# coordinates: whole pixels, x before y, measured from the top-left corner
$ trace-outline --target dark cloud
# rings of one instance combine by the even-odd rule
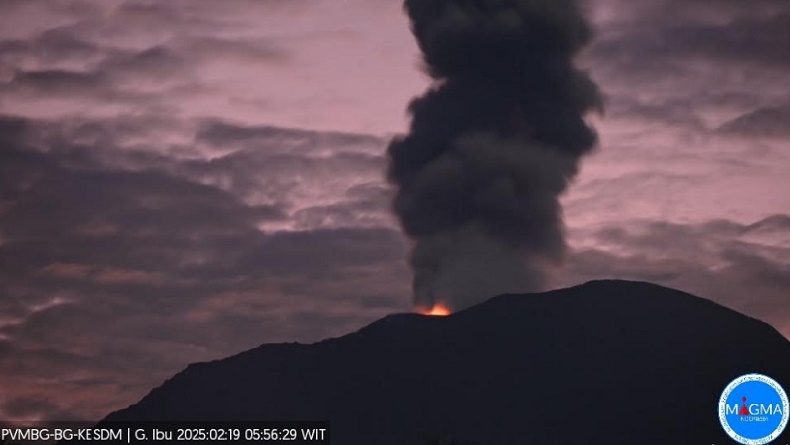
[[[289,61],[289,53],[271,40],[261,37],[223,36],[220,30],[233,25],[222,21],[221,16],[212,16],[202,9],[185,4],[179,7],[143,3],[135,4],[108,5],[85,11],[59,11],[68,16],[77,16],[65,24],[54,20],[53,27],[23,38],[0,38],[0,92],[17,102],[35,101],[45,96],[48,100],[67,99],[82,103],[86,108],[97,103],[109,105],[151,109],[173,108],[172,98],[191,99],[206,93],[205,79],[198,78],[201,71],[221,70],[229,64],[263,64],[281,66]],[[121,37],[129,38],[136,43],[123,45]],[[171,93],[170,99],[164,99],[163,92]],[[192,14],[184,14],[188,8]]]
[[[0,142],[2,142],[4,146],[12,146],[24,144],[24,140],[29,126],[26,119],[19,117],[7,115],[0,115]]]
[[[749,137],[770,137],[785,138],[790,137],[790,107],[769,107],[758,109],[740,116],[725,123],[718,128],[718,131],[725,134],[731,134]]]
[[[748,226],[744,229],[746,233],[783,231],[790,232],[790,215],[773,215]]]
[[[320,132],[262,127],[241,126],[217,121],[206,121],[200,125],[196,141],[210,152],[221,152],[226,154],[208,162],[198,161],[185,163],[182,170],[185,174],[216,183],[223,183],[228,189],[250,201],[269,200],[294,210],[291,215],[300,227],[354,225],[359,222],[376,220],[375,225],[392,224],[383,208],[389,193],[382,183],[383,154],[384,139],[375,136],[333,132]],[[324,189],[309,196],[301,192],[307,186],[314,189]],[[298,197],[303,202],[297,210],[291,201]],[[231,179],[222,173],[231,170],[236,172]]]
[[[186,70],[190,66],[186,59],[165,46],[157,45],[138,52],[119,54],[106,60],[97,68],[101,71],[111,72],[114,77],[126,77],[136,80],[144,80],[148,79],[161,81],[170,76],[177,74],[180,79],[188,79],[190,75]]]
[[[60,246],[75,246],[73,253],[84,261],[98,260],[103,256],[105,248],[128,248],[135,244],[135,238],[141,241],[151,236],[158,236],[172,246],[174,254],[181,246],[179,241],[187,242],[194,238],[208,241],[214,237],[221,237],[227,231],[237,232],[254,231],[255,224],[266,219],[283,217],[280,210],[266,206],[245,206],[230,195],[218,189],[173,178],[154,172],[120,172],[73,169],[61,165],[73,162],[67,154],[60,159],[23,159],[25,155],[7,150],[4,157],[4,168],[17,171],[10,176],[28,176],[30,181],[16,180],[17,188],[8,192],[12,201],[13,211],[0,225],[10,247],[17,243],[38,242],[51,242],[54,249]],[[102,246],[99,242],[84,244],[85,240],[73,236],[85,232],[88,239],[91,224],[113,227],[127,235],[129,245]],[[47,255],[39,261],[73,261],[73,258],[56,255]],[[166,255],[163,248],[161,262],[176,260]],[[177,256],[188,255],[189,251],[183,251]],[[86,247],[95,245],[95,250]],[[154,269],[158,264],[150,264]]]
[[[306,232],[283,233],[275,237],[264,237],[256,248],[248,250],[249,256],[241,260],[240,264],[232,269],[243,271],[252,268],[258,268],[273,276],[287,276],[311,274],[315,276],[320,275],[330,279],[337,271],[332,264],[341,264],[352,268],[374,266],[381,264],[391,264],[399,261],[404,251],[403,239],[393,229],[377,228],[353,229],[319,230]],[[319,252],[331,252],[331,254],[315,255]]]
[[[70,32],[70,28],[58,28],[45,31],[32,39],[12,39],[0,41],[0,59],[8,66],[20,65],[32,59],[37,60],[45,60],[49,63],[56,64],[67,62],[82,63],[93,60],[98,56],[102,56],[102,50],[95,45],[82,39]]]
[[[607,93],[607,108],[615,120],[642,117],[644,122],[687,127],[694,131],[713,130],[722,124],[722,117],[787,101],[786,79],[790,68],[786,54],[790,53],[790,31],[786,25],[790,20],[790,4],[781,0],[759,0],[751,3],[726,0],[701,0],[681,1],[673,0],[639,1],[608,0],[593,4],[598,11],[596,39],[585,54],[586,64],[592,68],[593,76]]]
[[[62,97],[87,101],[116,102],[134,104],[157,99],[144,88],[152,86],[161,89],[170,89],[192,82],[190,67],[194,68],[190,61],[164,47],[157,46],[138,51],[102,50],[100,61],[93,63],[82,62],[70,68],[32,69],[17,68],[9,80],[0,86],[0,90],[15,95]],[[4,56],[0,47],[0,59]]]
[[[42,398],[37,398],[33,399],[27,398],[14,398],[4,402],[0,407],[0,413],[4,414],[6,418],[36,418],[43,415],[52,418],[66,420],[78,420],[69,412],[58,406],[57,402],[50,399]]]
[[[100,154],[109,148],[89,144],[67,145],[67,136],[85,135],[85,126],[70,125],[62,132],[54,131],[46,124],[41,132],[29,131],[30,123],[20,119],[5,119],[0,127],[5,140],[17,143],[27,134],[49,134],[50,139],[35,141],[50,144],[48,153],[11,146],[2,151],[3,185],[0,195],[12,209],[0,223],[6,243],[3,248],[25,258],[31,267],[38,268],[55,263],[70,264],[83,263],[163,272],[176,270],[192,256],[199,257],[220,247],[255,245],[254,239],[265,239],[258,227],[269,222],[285,221],[288,211],[305,218],[318,217],[348,221],[347,226],[354,227],[359,220],[368,217],[380,222],[386,206],[387,190],[379,183],[362,182],[345,186],[347,192],[328,205],[313,205],[290,195],[322,186],[305,181],[285,185],[288,176],[301,175],[312,169],[322,169],[317,174],[332,177],[345,169],[350,172],[366,169],[376,173],[383,162],[362,154],[345,154],[341,145],[331,155],[313,159],[303,154],[284,155],[277,150],[287,150],[288,135],[314,146],[317,138],[331,144],[353,139],[351,135],[339,137],[321,137],[309,132],[285,131],[273,138],[279,144],[258,140],[259,144],[210,161],[182,160],[153,156],[148,166],[137,158],[130,166],[117,158],[108,166]],[[251,204],[244,201],[245,193],[267,191],[266,182],[277,204]],[[97,140],[102,144],[108,143],[109,133],[93,126],[89,132],[103,134]],[[108,251],[124,253],[122,262],[108,263]],[[225,187],[210,185],[208,179],[230,178]],[[159,250],[154,258],[144,250],[147,244]],[[282,182],[273,177],[283,175]]]
[[[607,117],[615,119],[639,119],[645,122],[657,123],[678,128],[690,129],[696,131],[705,129],[705,123],[695,111],[691,104],[692,98],[687,101],[675,100],[659,101],[647,103],[632,99],[620,98],[618,100],[609,102],[607,106]]]
[[[21,71],[16,73],[12,80],[14,87],[35,89],[38,93],[63,93],[79,95],[91,91],[92,88],[100,87],[101,82],[103,81],[102,76],[97,73],[60,70],[32,70],[30,71]]]
[[[9,416],[41,415],[52,420],[67,410],[75,417],[97,417],[132,400],[187,363],[227,355],[266,341],[314,340],[352,330],[381,315],[404,309],[406,243],[387,217],[387,191],[381,177],[383,140],[363,135],[327,134],[270,128],[211,136],[198,129],[195,152],[188,156],[147,147],[167,130],[146,118],[38,121],[7,116],[0,118],[0,315],[0,374],[5,382],[19,381],[18,402],[3,408]],[[176,121],[179,130],[204,127]],[[215,154],[213,159],[196,158],[202,149]],[[31,378],[48,382],[38,388],[28,385]],[[215,122],[217,128],[234,129],[234,125]],[[51,399],[52,407],[39,401]]]
[[[593,246],[573,251],[570,255],[566,270],[558,284],[566,285],[591,279],[611,277],[649,281],[681,289],[713,300],[759,319],[767,321],[785,334],[790,327],[790,306],[787,293],[790,283],[790,215],[778,214],[750,224],[742,224],[727,220],[716,220],[698,224],[686,224],[644,221],[625,222],[597,230],[587,242]]]
[[[612,9],[613,17],[607,19],[605,26],[588,53],[597,63],[596,69],[604,79],[613,76],[621,80],[639,81],[645,85],[660,83],[665,84],[668,78],[682,79],[687,76],[710,77],[709,86],[714,87],[727,78],[740,76],[748,68],[749,72],[776,70],[783,72],[789,68],[787,55],[790,51],[790,30],[786,25],[790,20],[790,5],[780,0],[769,0],[753,2],[735,2],[728,0],[695,0],[682,2],[671,0],[628,2],[613,0],[606,3],[606,7]],[[718,77],[713,77],[706,70],[706,63],[718,72]],[[698,90],[694,95],[710,93]]]
[[[183,38],[175,44],[181,53],[194,55],[196,59],[204,63],[213,62],[223,63],[231,59],[244,63],[259,63],[263,62],[272,65],[282,64],[290,62],[292,58],[290,53],[270,40],[260,39],[247,40],[203,37],[204,38]]]
[[[301,151],[325,144],[335,145],[341,148],[348,149],[362,146],[367,147],[374,145],[377,150],[382,142],[381,138],[369,135],[326,131],[319,132],[300,129],[286,129],[269,126],[247,126],[234,124],[217,120],[206,120],[201,123],[197,139],[222,147],[230,145],[237,148],[244,146],[239,144],[255,143],[259,145],[264,144],[274,144],[287,151]]]
[[[591,150],[597,137],[584,120],[585,113],[601,105],[597,90],[586,74],[574,68],[574,57],[588,42],[592,35],[576,1],[543,2],[419,0],[405,2],[428,73],[436,80],[431,90],[411,103],[412,124],[408,135],[396,139],[389,147],[389,179],[399,188],[393,205],[407,235],[416,243],[410,260],[414,273],[414,298],[416,305],[429,307],[439,300],[459,309],[498,293],[541,289],[544,266],[561,258],[565,248],[558,196],[577,172],[579,157]]]
[[[672,59],[701,57],[705,59],[787,66],[785,55],[790,47],[790,32],[785,25],[790,17],[790,6],[780,0],[753,1],[748,3],[726,0],[697,0],[687,1],[667,0],[631,2],[613,0],[607,3],[607,7],[616,9],[616,18],[606,24],[610,25],[593,46],[593,52],[620,60],[632,56],[635,62],[667,61]]]

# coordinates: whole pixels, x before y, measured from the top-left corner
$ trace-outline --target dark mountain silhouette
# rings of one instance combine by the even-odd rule
[[[476,445],[533,444],[733,444],[723,431],[717,417],[718,398],[726,385],[737,376],[753,372],[765,373],[790,389],[790,343],[771,326],[701,298],[648,283],[620,281],[594,281],[576,287],[537,294],[503,295],[445,318],[410,314],[390,315],[349,335],[312,344],[268,344],[222,360],[191,365],[134,405],[107,416],[106,421],[147,420],[330,420],[333,445],[426,444],[428,439]],[[786,431],[775,443],[789,442],[790,436]]]

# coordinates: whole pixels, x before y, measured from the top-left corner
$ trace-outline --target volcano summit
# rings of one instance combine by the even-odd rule
[[[594,281],[579,286],[537,294],[503,295],[444,318],[405,313],[389,316],[350,334],[312,344],[268,344],[222,360],[191,365],[136,404],[108,416],[105,420],[330,420],[333,444],[345,445],[427,444],[431,440],[469,444],[692,444],[731,443],[718,421],[717,404],[723,389],[737,376],[752,372],[768,375],[783,385],[790,386],[790,343],[769,325],[687,293],[643,282]],[[784,443],[790,436],[785,432],[776,443]]]

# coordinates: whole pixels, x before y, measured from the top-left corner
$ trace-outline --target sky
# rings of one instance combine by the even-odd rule
[[[0,420],[95,420],[135,402],[189,363],[221,358],[267,342],[310,342],[350,332],[389,313],[411,311],[411,274],[406,263],[410,247],[389,207],[394,192],[385,180],[386,148],[392,137],[408,129],[407,103],[430,86],[400,1],[387,0],[233,0],[221,1],[3,0],[0,4]],[[578,61],[604,93],[605,113],[588,117],[600,135],[597,149],[581,161],[581,171],[562,199],[569,251],[563,265],[550,276],[550,289],[602,278],[646,280],[690,292],[768,322],[790,339],[790,30],[790,3],[783,0],[590,0],[585,4],[596,35]]]

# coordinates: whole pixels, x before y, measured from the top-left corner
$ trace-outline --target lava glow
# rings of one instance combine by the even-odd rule
[[[435,304],[432,308],[428,309],[417,309],[420,314],[432,316],[445,316],[450,315],[451,311],[447,306],[440,304]]]

